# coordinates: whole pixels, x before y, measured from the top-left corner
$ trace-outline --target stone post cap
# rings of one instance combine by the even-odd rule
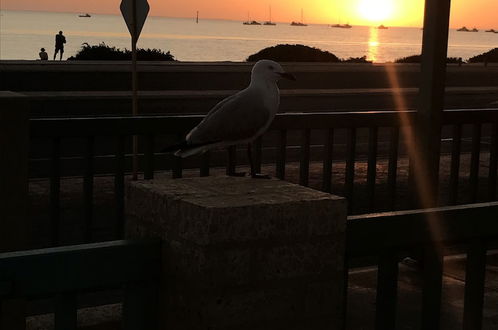
[[[222,176],[176,179],[160,179],[131,182],[127,189],[127,200],[132,201],[133,205],[127,205],[127,214],[141,218],[153,210],[159,230],[169,233],[167,239],[184,239],[203,245],[233,242],[244,242],[256,240],[306,238],[317,236],[335,235],[339,231],[345,231],[346,207],[346,200],[340,197],[276,179],[258,179]]]

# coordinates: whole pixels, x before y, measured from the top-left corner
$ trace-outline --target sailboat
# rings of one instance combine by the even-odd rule
[[[243,21],[243,25],[260,25],[262,24],[254,20],[250,20],[250,17],[248,12],[248,20],[244,22]]]
[[[340,23],[341,21],[342,20],[338,19],[339,23],[338,23],[330,25],[330,27],[335,28],[344,28],[349,29],[347,28],[352,28],[352,27],[349,23],[343,24]]]
[[[78,15],[78,17],[82,17],[87,18],[92,16],[88,13],[84,13],[86,14],[82,14]]]
[[[265,22],[264,21],[264,25],[266,25],[275,26],[277,24],[273,22],[272,23],[271,16],[271,6],[269,6],[269,20]]]
[[[301,9],[301,21],[299,22],[294,22],[296,21],[291,22],[290,26],[306,26],[308,25],[304,23],[303,16],[303,9]]]

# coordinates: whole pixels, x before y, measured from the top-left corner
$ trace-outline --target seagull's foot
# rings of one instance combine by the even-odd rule
[[[244,177],[246,176],[246,172],[234,172],[227,175],[229,176],[240,177]]]
[[[257,179],[271,179],[271,176],[269,175],[258,173],[255,173],[251,174],[251,177]]]

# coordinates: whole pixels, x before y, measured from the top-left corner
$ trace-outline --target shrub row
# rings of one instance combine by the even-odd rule
[[[249,56],[245,61],[254,62],[263,59],[270,59],[279,62],[317,62],[340,63],[372,63],[364,57],[351,57],[347,59],[342,59],[330,52],[321,50],[317,48],[298,44],[293,45],[287,44],[280,44],[275,46],[269,47]],[[131,51],[127,49],[122,50],[118,48],[109,46],[103,42],[97,45],[91,45],[84,43],[81,49],[76,55],[69,58],[69,60],[131,60]],[[174,57],[169,51],[165,52],[159,49],[137,49],[137,59],[141,61],[175,61]],[[498,62],[498,47],[487,52],[473,57],[468,60],[469,63],[488,62]],[[395,63],[420,63],[421,59],[421,55],[414,55],[397,59],[396,58]],[[462,58],[451,57],[447,57],[447,63],[463,63]]]

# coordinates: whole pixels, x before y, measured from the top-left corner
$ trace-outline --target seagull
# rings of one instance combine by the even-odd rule
[[[222,100],[212,108],[203,120],[186,135],[185,140],[178,144],[163,149],[164,152],[174,152],[175,156],[183,158],[208,151],[212,149],[247,143],[247,151],[250,164],[252,177],[268,177],[255,173],[252,158],[251,143],[268,129],[279,108],[280,95],[277,83],[280,79],[296,80],[293,75],[284,71],[280,64],[271,60],[259,60],[253,67],[251,73],[251,80],[248,87]],[[236,175],[244,175],[244,172]]]

